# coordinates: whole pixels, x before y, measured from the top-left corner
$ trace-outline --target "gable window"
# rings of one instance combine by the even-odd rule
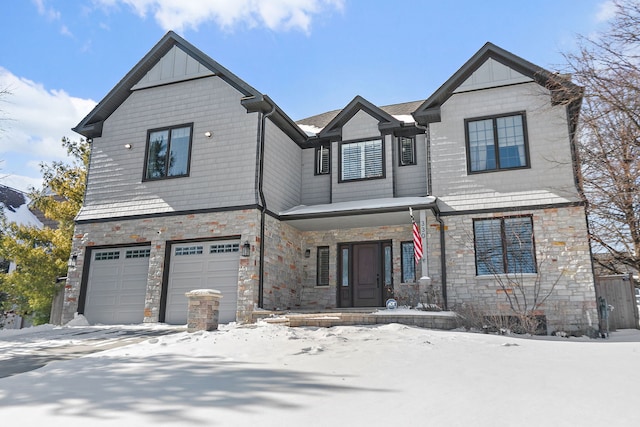
[[[467,159],[469,172],[480,172],[529,167],[526,121],[523,113],[465,120],[467,147]]]
[[[523,217],[511,217],[495,219],[480,219],[474,220],[474,227],[476,270],[477,275],[537,273],[534,251],[534,242],[532,216]]]
[[[150,180],[184,176],[189,174],[191,144],[192,124],[153,130],[148,131],[146,151],[144,179]]]
[[[330,173],[330,149],[328,145],[324,146],[320,146],[315,149],[315,162],[316,166],[315,171],[315,175],[322,175]]]
[[[322,246],[317,248],[317,286],[329,286],[329,246]]]
[[[412,241],[405,242],[401,242],[401,267],[402,275],[401,279],[402,283],[415,282],[416,280],[416,265],[414,253],[414,246]]]
[[[399,137],[398,140],[399,164],[401,166],[412,165],[416,165],[415,146],[415,137]]]
[[[345,181],[376,178],[380,178],[384,177],[384,167],[383,144],[381,139],[344,143],[340,144],[340,164],[341,168],[340,181]]]

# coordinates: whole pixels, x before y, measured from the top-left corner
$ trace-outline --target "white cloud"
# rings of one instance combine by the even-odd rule
[[[598,10],[596,17],[597,22],[604,22],[609,20],[615,16],[616,7],[613,0],[607,0],[599,5]]]
[[[206,22],[212,21],[225,30],[230,30],[240,25],[251,27],[265,27],[273,31],[300,30],[309,33],[313,16],[332,10],[342,10],[345,0],[205,0],[98,0],[105,7],[115,7],[118,2],[129,5],[138,15],[144,18],[148,15],[152,15],[164,30],[182,31],[186,28],[197,30],[199,26]]]
[[[45,0],[33,0],[33,1],[37,8],[39,14],[44,17],[51,21],[54,21],[60,19],[61,13],[52,7],[48,7]]]
[[[96,105],[95,101],[73,97],[61,90],[48,90],[38,83],[14,75],[7,69],[0,67],[0,88],[6,89],[9,93],[0,99],[0,159],[5,160],[0,167],[0,176],[10,175],[14,179],[19,179],[32,185],[39,173],[38,164],[43,161],[66,160],[67,154],[61,143],[61,137],[66,136],[78,140],[80,136],[70,130]],[[24,185],[16,188],[24,189]]]

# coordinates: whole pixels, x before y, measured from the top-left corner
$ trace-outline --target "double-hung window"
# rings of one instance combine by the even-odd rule
[[[340,144],[340,181],[347,181],[365,179],[380,178],[384,178],[384,166],[383,143],[381,139],[372,139],[363,141],[351,142],[347,142]]]
[[[522,216],[520,217],[511,217],[474,220],[475,255],[477,275],[513,274],[536,273],[536,267],[532,216]]]
[[[156,129],[148,131],[147,140],[144,176],[145,180],[152,180],[165,178],[186,176],[189,174],[191,143],[192,137],[192,124],[187,124],[168,128]]]
[[[514,113],[506,115],[465,120],[468,169],[470,173],[529,167],[526,122],[524,113]]]
[[[416,165],[415,146],[415,137],[399,137],[398,140],[399,164],[401,166],[412,165]]]
[[[324,175],[330,173],[330,149],[328,145],[324,145],[316,148],[315,153],[315,164],[316,166],[315,171],[315,175]]]

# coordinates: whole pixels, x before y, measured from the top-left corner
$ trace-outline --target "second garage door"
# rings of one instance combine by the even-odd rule
[[[173,244],[171,248],[171,254],[165,313],[165,322],[169,324],[186,324],[188,303],[185,293],[197,289],[215,289],[221,291],[223,296],[220,307],[219,322],[226,323],[236,321],[239,256],[239,241],[234,239],[229,241],[217,241],[190,243]]]

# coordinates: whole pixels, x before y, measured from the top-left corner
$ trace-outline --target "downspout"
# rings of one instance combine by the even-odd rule
[[[264,167],[265,126],[266,118],[275,112],[275,105],[271,105],[271,110],[267,113],[260,113],[258,133],[258,165],[256,177],[257,183],[260,211],[261,209],[260,234],[259,266],[258,299],[258,307],[263,309],[264,301],[263,295],[264,283],[264,272],[265,222],[267,206],[263,189]]]
[[[446,259],[445,236],[445,225],[440,215],[440,211],[437,205],[437,200],[436,205],[431,209],[433,212],[439,225],[440,233],[441,261],[441,289],[443,300],[444,306],[444,310],[448,310],[447,287],[447,280]]]
[[[441,251],[441,290],[444,306],[444,310],[448,310],[447,285],[446,252],[445,241],[445,224],[441,217],[439,208],[438,208],[436,199],[436,204],[431,209],[439,225],[440,234],[439,235]],[[425,131],[425,135],[427,162],[427,194],[432,195],[431,162],[430,137],[429,128],[416,122],[416,127]]]

